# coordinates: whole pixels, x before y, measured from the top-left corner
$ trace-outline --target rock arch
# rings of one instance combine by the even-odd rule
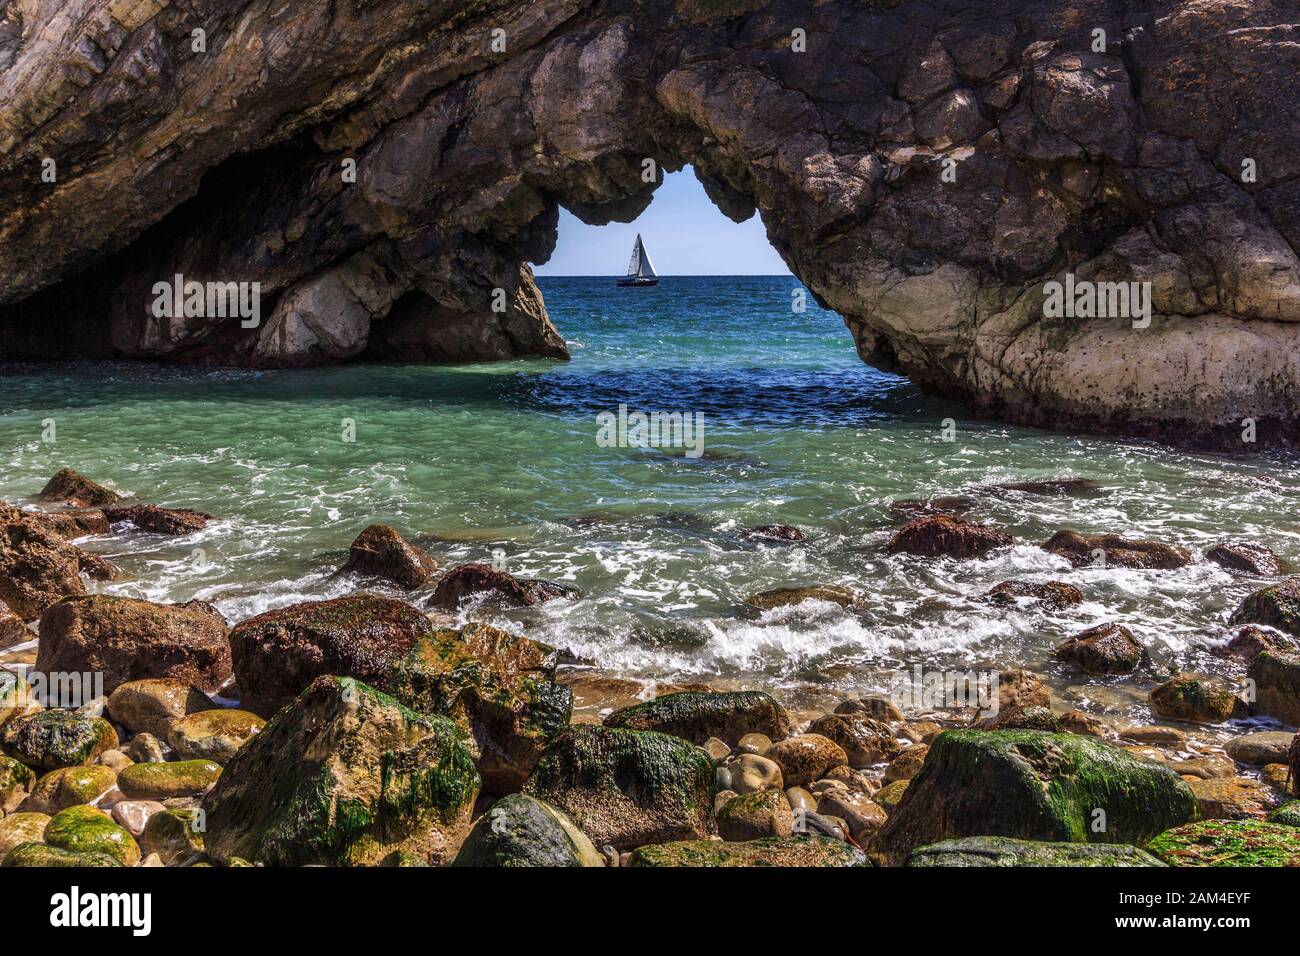
[[[1300,88],[1300,21],[1285,0],[835,0],[482,0],[472,3],[366,0],[298,3],[144,0],[16,0],[0,4],[0,177],[12,186],[0,200],[0,358],[109,355],[278,367],[377,357],[435,360],[566,354],[525,262],[545,260],[553,247],[559,204],[589,222],[632,219],[652,198],[642,161],[671,170],[691,162],[720,209],[737,220],[759,211],[776,248],[822,303],[843,315],[864,360],[908,374],[925,387],[1016,422],[1088,428],[1239,446],[1242,419],[1254,419],[1260,442],[1296,443],[1300,403]],[[153,283],[175,276],[261,283],[265,318],[257,330],[210,316],[158,319],[148,311]],[[1144,328],[1125,318],[1045,318],[1043,284],[1069,273],[1086,282],[1149,282],[1155,315]],[[44,158],[56,160],[57,182],[40,179]],[[191,49],[193,29],[206,31],[206,53]],[[506,290],[505,312],[490,309],[494,289]]]

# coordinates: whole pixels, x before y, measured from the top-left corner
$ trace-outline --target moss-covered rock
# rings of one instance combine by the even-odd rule
[[[942,842],[913,850],[907,857],[906,866],[911,867],[1157,867],[1165,865],[1158,859],[1136,847],[1120,844],[1087,844],[1038,842],[999,837],[978,836]]]
[[[386,694],[353,679],[327,676],[318,679],[237,753],[202,804],[207,815],[206,852],[220,863],[236,857],[272,865],[345,865],[377,863],[395,849],[403,849],[435,864],[451,858],[467,833],[480,782],[470,750],[456,725],[447,718],[416,713]]]
[[[893,814],[901,802],[911,782],[911,779],[900,779],[888,783],[873,795],[873,799],[889,814]]]
[[[1267,818],[1267,822],[1295,827],[1300,827],[1300,800],[1292,800],[1272,811]]]
[[[118,858],[111,854],[102,852],[79,852],[36,842],[27,842],[17,846],[6,856],[0,866],[18,868],[96,868],[119,867],[124,865]]]
[[[453,865],[477,867],[602,867],[606,862],[588,837],[561,811],[525,794],[513,794],[498,801],[479,819],[463,843]]]
[[[643,846],[632,852],[627,865],[633,867],[858,867],[871,865],[866,856],[859,850],[841,841],[817,836],[793,836],[761,839],[744,842],[699,841],[683,841]]]
[[[72,806],[91,803],[109,791],[115,785],[117,774],[111,768],[101,765],[91,765],[65,768],[49,772],[36,781],[27,803],[27,810],[52,815]]]
[[[1291,725],[1300,725],[1300,652],[1265,650],[1256,656],[1249,666],[1248,675],[1254,682],[1256,697],[1254,709],[1259,713],[1275,717]]]
[[[1152,690],[1149,697],[1152,711],[1159,716],[1171,720],[1205,723],[1220,723],[1237,716],[1246,716],[1247,710],[1246,704],[1230,690],[1209,679],[1187,675],[1178,675]]]
[[[719,834],[724,840],[738,842],[770,837],[791,836],[793,831],[794,815],[786,794],[781,790],[774,789],[740,795],[728,801],[717,813],[717,825]]]
[[[141,860],[140,848],[130,833],[101,811],[89,806],[74,806],[62,810],[51,819],[45,830],[44,841],[51,846],[79,854],[100,853],[109,855],[125,866],[133,866]]]
[[[45,830],[51,818],[48,814],[32,812],[19,812],[0,818],[0,864],[4,861],[8,853],[21,844],[42,842]]]
[[[203,817],[196,809],[170,809],[155,813],[150,816],[140,837],[140,845],[145,853],[157,853],[163,862],[168,865],[195,854],[202,853],[204,849],[202,830]]]
[[[26,799],[36,780],[36,775],[32,770],[20,762],[10,757],[0,756],[0,814],[11,812]]]
[[[102,752],[118,747],[118,738],[111,724],[102,718],[89,717],[65,710],[48,710],[22,717],[12,718],[0,731],[0,743],[7,754],[32,768],[48,770],[92,763]]]
[[[173,762],[137,763],[123,769],[118,776],[118,787],[128,798],[142,800],[161,800],[202,794],[218,780],[222,772],[221,765],[209,760],[189,760]]]
[[[677,737],[651,732],[592,726],[575,726],[555,740],[543,754],[527,784],[526,792],[565,812],[597,846],[611,845],[622,851],[649,843],[686,838],[700,839],[714,833],[715,765],[705,751]]]
[[[174,721],[167,733],[167,742],[181,758],[210,760],[224,766],[243,745],[264,727],[266,720],[249,711],[234,709],[213,709],[191,714]]]
[[[791,724],[785,709],[769,695],[755,691],[741,692],[684,692],[663,695],[650,701],[616,710],[604,719],[604,726],[666,733],[702,745],[711,737],[716,737],[734,746],[746,734],[755,733],[762,734],[773,740],[779,740],[791,734]]]
[[[1153,835],[1196,818],[1196,801],[1187,784],[1167,766],[1138,759],[1122,750],[1090,737],[1019,730],[993,731],[963,730],[944,732],[934,739],[924,764],[880,834],[876,848],[893,863],[901,863],[912,849],[947,839],[983,835],[1056,842],[1144,844]]]
[[[1300,842],[1294,828],[1283,824],[1257,821],[1228,821],[1215,820],[1188,824],[1160,834],[1150,841],[1147,850],[1171,866],[1259,867],[1300,866]]]
[[[240,690],[242,707],[268,719],[293,700],[318,677],[325,675],[348,676],[372,686],[383,687],[398,662],[409,653],[418,639],[432,633],[433,626],[421,611],[403,602],[368,594],[357,594],[332,600],[301,603],[262,614],[238,624],[229,635],[233,666]]]
[[[113,720],[134,733],[149,733],[164,739],[171,724],[185,715],[210,709],[213,705],[209,698],[186,681],[174,678],[147,678],[122,683],[110,694],[106,705],[108,713]]]
[[[1300,638],[1300,577],[1293,577],[1279,584],[1263,588],[1246,597],[1230,618],[1230,625],[1256,624],[1272,627]]]
[[[470,624],[459,631],[442,630],[418,640],[385,681],[384,688],[405,705],[420,712],[450,717],[461,728],[472,747],[485,790],[491,793],[507,793],[521,789],[546,746],[569,726],[573,693],[555,682],[557,654],[553,647],[482,624]]]

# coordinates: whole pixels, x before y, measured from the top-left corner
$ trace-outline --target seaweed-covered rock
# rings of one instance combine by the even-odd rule
[[[1292,800],[1275,809],[1267,816],[1267,822],[1294,827],[1300,827],[1300,800]]]
[[[1212,820],[1183,825],[1155,836],[1147,846],[1149,852],[1171,866],[1262,867],[1300,867],[1300,842],[1293,827],[1282,824],[1253,820],[1230,821]]]
[[[120,867],[124,864],[113,854],[102,852],[81,852],[35,842],[27,842],[17,846],[4,857],[2,866],[17,868],[93,868]]]
[[[1120,844],[1092,844],[1039,842],[1001,837],[976,836],[941,842],[913,850],[905,860],[908,867],[1157,867],[1166,865],[1137,847]]]
[[[101,853],[111,856],[124,866],[133,866],[141,860],[140,848],[128,831],[114,822],[106,813],[85,805],[65,808],[51,819],[44,832],[44,841],[51,846],[78,854]]]
[[[50,770],[92,763],[102,752],[118,747],[118,738],[111,724],[102,718],[88,717],[66,710],[48,710],[22,717],[13,718],[0,728],[0,745],[8,755],[35,769]]]
[[[739,692],[685,692],[662,695],[650,701],[616,710],[604,719],[604,726],[666,733],[703,745],[712,736],[735,746],[745,734],[758,733],[777,741],[789,735],[791,724],[785,709],[766,693],[754,691]]]
[[[1069,530],[1057,531],[1048,541],[1042,543],[1042,548],[1067,560],[1074,566],[1101,565],[1129,568],[1170,570],[1183,567],[1190,563],[1192,557],[1185,549],[1147,540],[1130,540],[1115,534],[1085,535]]]
[[[768,838],[742,842],[708,841],[704,840],[671,842],[641,847],[632,852],[627,864],[631,867],[858,867],[871,865],[866,856],[859,850],[841,841],[820,836],[790,836]]]
[[[365,865],[377,863],[395,849],[404,849],[433,864],[450,860],[469,830],[471,811],[481,783],[470,752],[455,724],[446,718],[415,713],[387,695],[354,679],[323,675],[236,754],[202,804],[207,815],[206,852],[219,863],[237,857],[270,865]]]
[[[156,853],[165,865],[170,865],[186,857],[203,852],[205,843],[202,834],[203,817],[194,808],[164,809],[150,815],[138,842],[145,854]]]
[[[189,509],[169,509],[150,504],[140,504],[121,508],[105,507],[102,513],[110,524],[128,523],[143,531],[155,534],[171,536],[181,536],[195,533],[204,529],[214,516]]]
[[[395,529],[387,525],[377,524],[366,527],[350,545],[348,560],[338,573],[342,575],[352,575],[384,579],[405,590],[413,590],[425,584],[437,569],[437,562],[421,549],[410,543]]]
[[[1288,652],[1265,650],[1256,656],[1248,668],[1248,677],[1254,681],[1256,696],[1254,709],[1259,713],[1275,717],[1290,725],[1300,725],[1300,652]]]
[[[436,609],[453,611],[470,601],[501,608],[519,608],[530,607],[559,598],[573,600],[581,597],[581,593],[573,587],[536,579],[521,579],[485,564],[464,564],[451,569],[439,582],[429,600],[429,607]]]
[[[233,709],[212,709],[190,714],[172,722],[167,733],[167,742],[181,758],[209,760],[225,765],[243,745],[263,728],[266,722],[263,718],[248,711]]]
[[[35,812],[19,812],[10,814],[0,819],[0,865],[4,862],[8,854],[17,846],[29,843],[41,843],[51,816],[43,813]]]
[[[898,755],[902,747],[892,729],[883,722],[861,714],[838,714],[822,715],[809,725],[808,732],[831,740],[843,749],[850,767],[861,768],[892,760]]]
[[[815,733],[806,733],[775,742],[764,756],[779,765],[785,787],[804,786],[825,776],[833,768],[848,765],[848,759],[844,750],[832,740]]]
[[[1152,835],[1195,818],[1196,801],[1188,785],[1167,767],[1138,759],[1121,750],[1090,737],[1019,730],[995,731],[961,730],[944,732],[934,739],[921,772],[913,779],[877,840],[877,850],[897,864],[914,848],[952,838],[986,835],[1058,842],[1144,844]]]
[[[1247,711],[1246,704],[1230,690],[1209,679],[1187,675],[1177,675],[1151,691],[1149,698],[1152,711],[1164,719],[1203,723],[1220,723],[1237,716],[1245,716]]]
[[[790,836],[793,831],[794,815],[788,799],[782,790],[773,789],[739,795],[725,803],[717,813],[717,826],[719,835],[726,841],[746,841],[770,837]]]
[[[90,765],[63,768],[44,774],[35,783],[26,805],[27,810],[52,816],[62,810],[72,806],[92,803],[115,787],[117,775],[111,768],[101,765]]]
[[[625,850],[646,844],[686,838],[700,840],[714,832],[715,768],[711,757],[703,750],[679,738],[660,733],[585,725],[572,727],[546,749],[530,777],[525,792],[565,812],[596,845]]]
[[[1228,620],[1231,625],[1257,624],[1272,627],[1296,637],[1300,637],[1300,577],[1292,577],[1281,583],[1260,589],[1247,596]]]
[[[106,706],[108,713],[114,721],[135,733],[149,733],[161,738],[165,737],[172,723],[185,715],[210,709],[213,705],[211,699],[185,681],[174,678],[163,677],[129,681],[119,685],[109,694]]]
[[[56,604],[42,615],[36,669],[45,672],[103,672],[105,692],[111,695],[122,683],[149,678],[176,678],[210,694],[226,683],[231,673],[231,654],[223,621],[198,609],[101,594],[69,598]]]
[[[11,812],[26,800],[36,781],[36,776],[32,770],[17,760],[6,756],[0,756],[0,815]]]
[[[1213,546],[1205,552],[1206,559],[1231,571],[1259,576],[1267,576],[1279,574],[1282,569],[1280,560],[1270,549],[1254,543],[1230,542]]]
[[[161,800],[202,794],[217,782],[222,772],[221,766],[210,760],[184,760],[172,762],[150,763],[135,763],[123,769],[118,775],[117,786],[128,798]]]
[[[1096,674],[1127,674],[1137,669],[1143,662],[1145,655],[1144,647],[1125,626],[1113,623],[1103,623],[1073,636],[1055,648],[1056,657],[1073,663],[1086,672]]]
[[[121,501],[121,495],[89,479],[72,469],[64,468],[55,474],[46,484],[36,496],[37,500],[48,503],[59,504],[76,508],[95,508]]]
[[[780,607],[792,606],[808,601],[815,601],[836,604],[842,607],[850,607],[857,602],[858,596],[850,589],[834,585],[815,584],[791,588],[781,588],[769,590],[752,595],[746,599],[746,604],[761,610],[770,610]]]
[[[998,529],[947,515],[940,514],[918,518],[905,525],[891,537],[887,549],[889,554],[906,553],[930,557],[947,556],[957,558],[972,558],[981,557],[998,548],[1010,546],[1013,542],[1011,536]]]
[[[452,865],[462,867],[603,867],[606,861],[587,837],[564,813],[535,798],[519,792],[500,799],[480,818],[464,841]]]
[[[1014,606],[1020,604],[1056,609],[1081,604],[1085,597],[1077,587],[1058,581],[1036,582],[1009,580],[1000,583],[984,594],[984,601],[1001,606]]]
[[[452,717],[468,736],[486,792],[507,794],[522,787],[547,744],[569,727],[572,704],[571,689],[555,683],[556,651],[550,646],[482,624],[469,624],[459,631],[445,630],[420,638],[381,685],[402,703],[418,711]]]
[[[424,613],[404,602],[369,594],[358,594],[336,599],[301,603],[261,614],[237,625],[230,633],[230,646],[243,708],[267,718],[292,701],[317,678],[324,675],[348,676],[373,686],[382,686],[396,665],[412,648],[418,639],[432,633],[433,627]]]

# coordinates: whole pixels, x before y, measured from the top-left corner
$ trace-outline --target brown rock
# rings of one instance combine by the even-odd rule
[[[976,717],[972,725],[982,729],[993,729],[1013,725],[1025,711],[1033,709],[1050,709],[1050,691],[1040,677],[1032,672],[1021,670],[1007,670],[999,673],[997,681],[997,714]]]
[[[452,569],[439,582],[429,602],[429,607],[445,610],[455,610],[467,602],[474,600],[486,605],[507,608],[529,607],[559,598],[576,599],[582,595],[575,588],[539,580],[520,579],[484,564],[465,564]]]
[[[722,806],[717,815],[717,830],[723,840],[734,842],[791,835],[794,821],[793,811],[784,793],[777,789],[758,791],[735,797]]]
[[[780,768],[784,787],[799,787],[821,778],[832,768],[847,765],[848,758],[843,749],[833,741],[816,733],[807,733],[774,743],[765,756]]]
[[[1270,576],[1280,574],[1282,570],[1281,563],[1276,554],[1267,548],[1256,544],[1240,542],[1233,542],[1216,545],[1205,552],[1206,559],[1231,571],[1258,576]]]
[[[0,601],[0,650],[34,639],[35,635],[27,629],[21,617],[14,613],[5,602]]]
[[[188,509],[165,509],[149,503],[120,508],[105,508],[102,513],[111,524],[129,523],[142,530],[156,534],[174,536],[188,535],[204,529],[213,516]]]
[[[1204,723],[1221,723],[1235,716],[1246,716],[1247,706],[1231,691],[1212,680],[1188,675],[1178,675],[1151,691],[1149,698],[1152,710],[1156,715],[1165,719]]]
[[[83,594],[86,588],[79,575],[83,559],[92,560],[88,554],[8,505],[0,504],[0,599],[17,615],[25,621],[39,617],[44,610],[65,596]]]
[[[860,714],[885,723],[894,723],[901,722],[904,718],[903,713],[888,695],[876,694],[860,698],[844,701],[837,705],[834,712],[837,714],[850,715]]]
[[[822,796],[818,803],[817,812],[822,815],[834,817],[844,821],[853,840],[861,847],[869,842],[888,819],[885,809],[868,794],[848,791],[830,791]]]
[[[101,510],[83,510],[79,511],[45,512],[25,512],[26,516],[41,526],[69,541],[88,536],[106,534],[111,530],[109,521]]]
[[[901,747],[892,730],[885,724],[866,716],[832,714],[815,719],[809,727],[809,733],[820,735],[838,744],[847,756],[849,767],[860,768],[891,760],[899,753]]]
[[[957,558],[970,558],[981,557],[998,548],[1012,545],[1012,537],[997,529],[945,515],[936,515],[916,519],[897,531],[888,544],[888,554],[907,553],[931,557],[946,556]]]
[[[1254,625],[1246,625],[1239,628],[1235,635],[1227,644],[1211,648],[1211,653],[1216,656],[1238,660],[1248,664],[1263,651],[1268,650],[1291,653],[1297,650],[1296,640],[1277,632]]]
[[[984,597],[988,602],[1004,606],[1013,606],[1021,602],[1036,606],[1051,608],[1061,608],[1082,603],[1085,597],[1080,590],[1070,585],[1058,581],[1036,582],[1009,580],[1000,583],[986,593]]]
[[[107,701],[108,714],[117,723],[136,733],[146,732],[164,739],[172,723],[187,714],[209,709],[214,705],[208,697],[185,681],[173,678],[153,678],[123,683],[113,690]]]
[[[884,775],[884,782],[889,783],[913,778],[921,770],[929,751],[929,744],[915,744],[903,749],[887,768]]]
[[[1190,563],[1190,554],[1184,549],[1146,540],[1130,540],[1114,534],[1086,535],[1062,529],[1041,546],[1049,552],[1064,558],[1076,567],[1103,563],[1115,567],[1176,570]]]
[[[115,503],[122,499],[119,494],[83,476],[71,469],[65,468],[54,475],[36,496],[39,501],[61,504],[77,508],[94,508]]]
[[[382,578],[405,590],[412,590],[425,584],[437,568],[437,562],[422,550],[408,542],[393,528],[387,525],[377,524],[365,528],[350,546],[348,561],[337,573]]]
[[[810,600],[836,604],[842,607],[849,607],[856,603],[857,595],[849,589],[833,585],[808,585],[799,587],[774,589],[752,595],[746,599],[746,603],[761,610],[770,610],[778,607],[791,606]]]
[[[1129,630],[1121,625],[1107,622],[1075,635],[1056,647],[1055,653],[1058,658],[1072,662],[1086,672],[1096,674],[1127,674],[1133,672],[1144,660],[1145,650]]]
[[[1189,784],[1196,798],[1201,817],[1205,819],[1239,820],[1264,817],[1283,802],[1283,798],[1272,788],[1256,780],[1242,777],[1190,779]]]

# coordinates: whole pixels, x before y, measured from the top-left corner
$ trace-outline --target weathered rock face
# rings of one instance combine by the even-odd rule
[[[651,198],[642,160],[668,170],[690,162],[723,212],[740,221],[760,209],[777,249],[823,303],[843,314],[864,359],[1014,421],[1131,431],[1241,446],[1243,419],[1254,419],[1260,443],[1294,440],[1300,392],[1300,167],[1295,6],[1282,0],[1138,0],[1121,6],[1071,0],[826,3],[675,0],[486,0],[452,7],[397,0],[283,11],[246,2],[32,0],[15,9],[0,32],[0,173],[10,185],[0,199],[0,355],[115,355],[276,366],[376,357],[416,360],[566,354],[525,263],[550,256],[560,204],[590,223],[633,219]],[[1129,315],[1047,317],[1047,281],[1150,282],[1150,325]],[[202,283],[262,283],[256,325],[213,302],[176,313],[154,286],[177,275]]]

